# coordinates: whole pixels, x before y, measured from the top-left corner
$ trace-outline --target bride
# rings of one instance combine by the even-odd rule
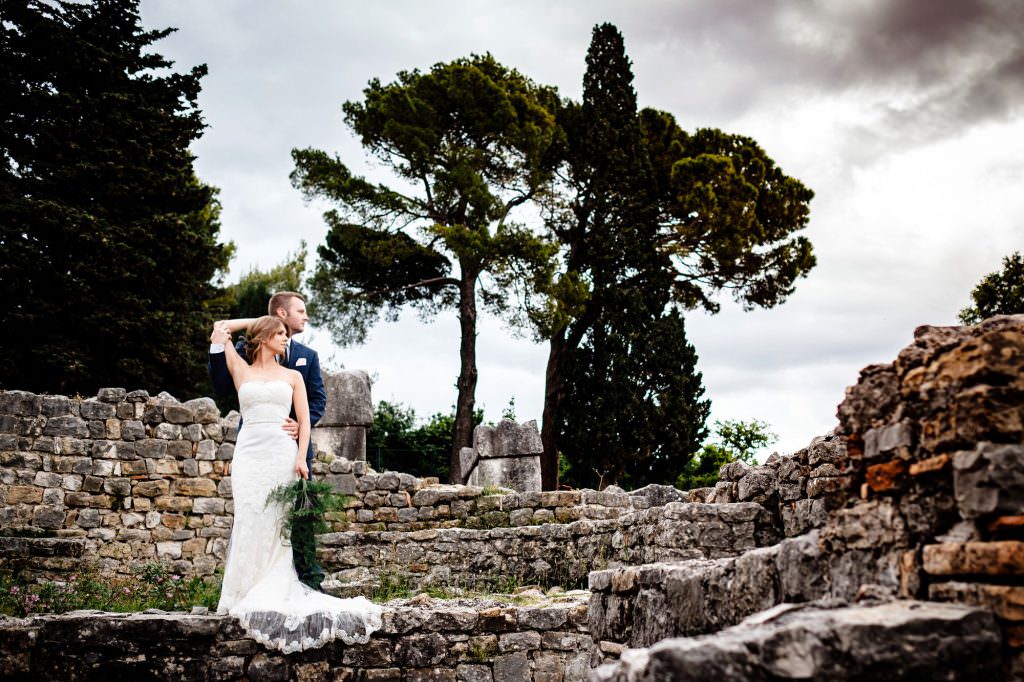
[[[243,424],[238,433],[231,468],[234,519],[217,613],[234,615],[249,635],[266,646],[289,653],[318,647],[334,639],[364,643],[381,624],[381,608],[363,597],[340,599],[315,591],[300,582],[294,569],[291,548],[285,545],[281,533],[285,510],[281,505],[267,503],[267,497],[275,487],[309,475],[305,459],[310,434],[310,420],[305,388],[300,372],[280,366],[274,358],[284,353],[287,337],[283,321],[279,317],[267,316],[256,319],[249,328],[245,351],[251,364],[238,355],[231,342],[231,333],[242,329],[249,319],[216,322],[210,342],[224,344],[228,368],[237,390]],[[298,444],[280,426],[293,406],[299,426]]]

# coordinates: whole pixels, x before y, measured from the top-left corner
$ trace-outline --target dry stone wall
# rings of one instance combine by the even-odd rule
[[[949,602],[985,612],[994,635],[993,661],[965,659],[940,666],[942,679],[1024,679],[1024,316],[994,318],[976,327],[922,327],[893,364],[868,366],[838,408],[840,426],[791,457],[774,457],[758,468],[735,463],[725,467],[716,488],[701,492],[707,500],[755,500],[778,520],[786,541],[730,559],[627,567],[590,574],[590,624],[599,651],[606,660],[623,652],[622,662],[607,665],[595,680],[655,680],[668,663],[715,677],[727,669],[748,680],[789,676],[791,660],[773,660],[773,640],[796,637],[800,647],[817,650],[830,636],[854,638],[856,656],[870,655],[871,646],[851,635],[827,635],[837,604],[847,608],[854,623],[868,623],[864,604],[901,599]],[[763,627],[763,615],[787,602],[810,602],[821,613],[793,630]],[[843,651],[824,646],[805,675],[844,679],[870,677],[867,672],[833,672],[848,664]],[[903,679],[930,675],[907,660],[889,660],[876,669],[880,678]],[[912,650],[927,630],[916,625],[909,632],[890,634],[906,651]],[[971,634],[954,627],[933,637],[965,640],[953,646],[973,646]],[[934,612],[935,604],[897,607]]]
[[[82,561],[97,562],[101,571],[126,572],[136,563],[157,560],[169,562],[176,573],[209,575],[222,564],[233,518],[229,469],[238,422],[235,412],[222,418],[211,399],[199,399],[182,403],[168,395],[150,396],[145,392],[110,387],[87,399],[9,391],[0,391],[0,559],[8,567],[51,578],[78,569]],[[363,462],[320,450],[313,473],[350,497],[346,510],[331,516],[335,531],[397,532],[451,528],[481,529],[616,518],[651,506],[649,495],[590,491],[511,493],[473,486],[453,486],[394,472],[376,473]],[[335,426],[322,443],[342,443],[340,452],[349,453],[357,425]],[[347,415],[369,399],[342,401]],[[354,422],[367,419],[361,412],[355,417],[333,420]],[[677,500],[681,494],[661,492]]]
[[[0,678],[7,680],[188,680],[248,680],[252,682],[282,682],[286,680],[473,681],[499,682],[559,680],[577,682],[587,679],[594,645],[588,633],[585,597],[570,594],[534,605],[516,605],[494,602],[465,603],[428,600],[419,603],[393,602],[385,609],[382,628],[365,644],[328,643],[324,647],[288,656],[267,650],[245,635],[233,617],[158,613],[135,614],[105,614],[86,612],[18,619],[0,619]]]
[[[445,528],[407,532],[347,532],[322,535],[320,557],[325,568],[335,573],[341,584],[329,584],[328,589],[342,593],[361,592],[386,580],[417,588],[430,585],[468,589],[486,589],[509,583],[521,584],[568,585],[585,584],[590,570],[660,560],[731,557],[756,547],[773,544],[779,538],[764,508],[754,503],[720,505],[673,502],[663,506],[622,514],[616,518],[486,529]]]

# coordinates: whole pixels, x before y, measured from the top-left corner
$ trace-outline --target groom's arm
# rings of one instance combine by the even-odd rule
[[[311,425],[315,426],[323,416],[326,406],[327,396],[321,373],[317,351],[312,351],[309,362],[310,364],[308,373],[307,392]]]
[[[208,362],[208,371],[215,395],[220,396],[229,396],[235,394],[235,386],[227,365],[226,352],[222,350],[215,352],[211,349]],[[243,351],[238,350],[239,354]]]

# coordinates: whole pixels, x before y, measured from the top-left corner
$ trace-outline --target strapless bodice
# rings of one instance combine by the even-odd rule
[[[289,415],[292,403],[292,386],[284,380],[254,381],[244,382],[238,389],[239,406],[244,425],[272,422],[278,424],[284,421]]]

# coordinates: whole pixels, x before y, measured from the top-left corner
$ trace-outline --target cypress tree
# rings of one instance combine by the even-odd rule
[[[557,412],[551,424],[546,413],[544,426],[555,431],[559,450],[571,464],[570,479],[575,485],[672,483],[703,439],[709,407],[696,366],[697,354],[686,340],[683,317],[671,307],[671,264],[658,247],[657,190],[638,119],[632,72],[619,31],[609,23],[596,27],[588,54],[582,107],[567,109],[564,116],[570,147],[569,168],[578,190],[569,221],[555,230],[567,248],[567,264],[590,288],[582,313],[557,336],[561,344]]]

